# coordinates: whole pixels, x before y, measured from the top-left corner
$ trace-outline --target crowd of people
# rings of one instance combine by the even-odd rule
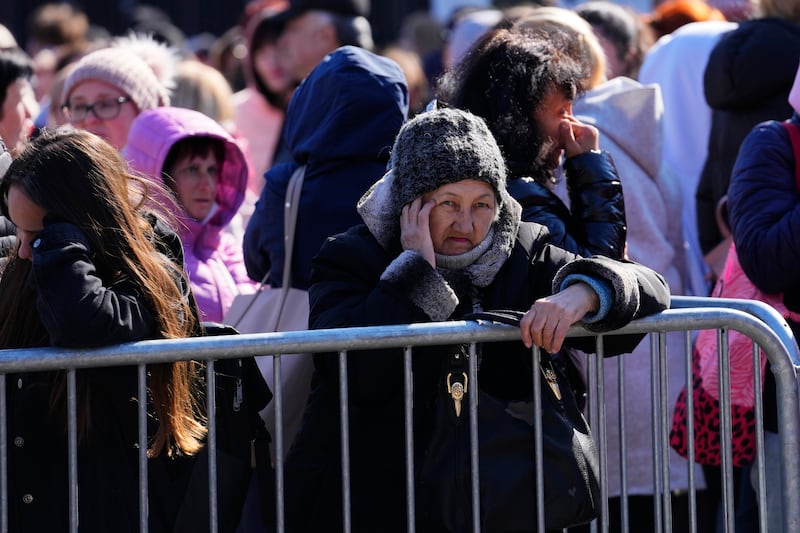
[[[730,1],[664,0],[646,12],[612,1],[509,3],[455,8],[444,26],[426,12],[410,16],[395,44],[378,50],[369,25],[369,0],[251,0],[236,27],[201,47],[156,12],[125,35],[109,35],[72,3],[45,3],[32,14],[25,43],[0,26],[0,349],[49,346],[88,348],[138,340],[200,335],[208,323],[223,323],[236,296],[282,287],[284,279],[310,295],[309,329],[451,321],[484,309],[522,310],[520,354],[482,354],[481,378],[511,401],[531,393],[521,355],[532,345],[543,347],[579,397],[584,393],[586,345],[565,338],[567,328],[577,322],[601,332],[666,308],[670,295],[708,296],[733,240],[748,275],[768,293],[784,293],[789,308],[798,304],[793,241],[798,199],[793,155],[783,129],[765,121],[799,120],[800,7],[775,0]],[[78,372],[78,425],[81,531],[138,530],[136,403],[147,403],[151,531],[192,528],[189,487],[209,429],[202,402],[202,364],[184,360],[150,368],[147,398],[137,398],[135,371],[129,367]],[[352,530],[406,531],[401,351],[349,355]],[[64,530],[69,514],[66,452],[65,375],[57,372],[16,374],[9,387],[9,525],[13,531]],[[339,369],[334,355],[319,354],[286,445],[286,531],[325,531],[342,521],[338,436]],[[633,349],[621,374],[609,365],[604,378],[608,414],[610,531],[650,531],[655,520],[652,428],[647,395],[619,407],[618,386],[649,392],[651,368],[646,341]],[[700,490],[699,532],[716,532],[722,499],[718,468],[694,466],[670,452],[671,531],[690,531],[689,470],[694,467]],[[414,357],[415,454],[423,458],[430,435],[436,376],[449,355],[446,349],[429,349]],[[273,527],[262,487],[247,478],[221,530],[261,533]],[[290,177],[304,170],[290,271],[285,273],[284,209]],[[736,469],[737,532],[757,520],[749,468]],[[684,337],[668,335],[668,401],[674,404],[685,377]],[[767,391],[764,401],[769,444],[775,446],[775,397]],[[624,438],[628,468],[623,491],[618,452]],[[622,496],[634,500],[625,519],[619,515]],[[438,527],[420,512],[417,529]],[[770,520],[769,533],[781,532],[779,520]],[[631,422],[620,432],[620,412]]]

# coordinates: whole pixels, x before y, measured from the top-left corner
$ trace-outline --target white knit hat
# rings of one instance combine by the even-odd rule
[[[62,94],[62,101],[67,103],[73,90],[79,83],[89,80],[99,80],[118,88],[133,100],[139,111],[170,104],[168,85],[164,80],[159,78],[160,73],[148,61],[142,50],[131,46],[113,46],[92,52],[79,60],[75,67],[67,78]]]

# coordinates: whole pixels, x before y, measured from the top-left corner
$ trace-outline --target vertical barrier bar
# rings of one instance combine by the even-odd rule
[[[473,533],[481,533],[480,520],[480,483],[479,466],[478,435],[478,374],[477,370],[478,366],[476,345],[473,341],[469,347],[468,369],[469,383],[469,391],[468,395],[470,415],[470,448],[471,482],[473,529]]]
[[[692,352],[693,344],[690,330],[684,333],[684,358],[685,366],[687,417],[687,463],[689,488],[688,492],[689,518],[690,521],[689,526],[690,533],[697,533],[697,510],[696,487],[695,472],[694,425],[694,407],[692,365]]]
[[[754,341],[752,347],[753,374],[756,445],[756,457],[753,467],[756,468],[757,478],[757,495],[758,507],[759,531],[767,531],[767,506],[766,491],[764,441],[763,414],[763,399],[761,359],[760,349]]]
[[[660,435],[660,419],[658,414],[659,406],[658,395],[657,393],[660,387],[659,371],[660,365],[658,357],[657,340],[654,333],[649,333],[650,345],[651,405],[652,413],[651,417],[653,449],[653,460],[652,464],[653,472],[653,483],[654,531],[660,531],[663,523],[663,515],[662,500],[658,497],[663,486],[662,476],[663,472],[660,466],[660,459],[663,455],[662,448],[662,443]]]
[[[732,436],[731,419],[729,346],[727,328],[720,328],[718,332],[718,353],[720,400],[720,418],[721,470],[722,500],[724,505],[723,520],[723,531],[727,533],[734,531],[735,522],[733,484],[732,455],[731,440]]]
[[[9,504],[8,481],[8,446],[7,413],[6,374],[0,374],[0,532],[4,533],[8,533],[8,508]]]
[[[599,468],[601,473],[600,488],[601,492],[600,505],[600,514],[602,518],[601,526],[603,533],[607,532],[609,527],[608,510],[607,455],[607,439],[605,409],[604,376],[603,368],[604,350],[603,336],[599,334],[596,338],[595,356],[590,356],[590,382],[596,391],[590,412],[592,413],[592,425],[596,420]]]
[[[406,481],[407,533],[415,533],[415,526],[416,522],[415,507],[414,466],[414,452],[413,405],[413,396],[412,351],[412,347],[405,347],[403,356],[404,374],[404,407],[405,441]]]
[[[217,533],[218,529],[218,510],[217,457],[216,434],[216,402],[215,365],[214,360],[208,360],[206,368],[207,398],[207,408],[208,430],[207,436],[208,456],[209,488],[208,492],[209,500],[209,533]]]
[[[148,529],[148,474],[147,451],[148,444],[147,431],[147,384],[146,365],[141,364],[137,366],[137,395],[138,401],[137,405],[138,425],[138,465],[139,487],[139,528],[141,533],[146,533]]]
[[[780,369],[779,365],[771,365],[775,373],[776,389],[776,396],[778,400],[778,425],[780,429],[778,436],[780,447],[783,526],[783,532],[792,532],[800,530],[800,474],[800,419],[800,402],[798,398],[798,383],[797,366],[784,364],[782,369],[791,371],[791,373],[775,371],[776,366]]]
[[[349,411],[348,388],[348,377],[346,351],[339,351],[339,358],[340,412],[341,448],[342,474],[343,533],[351,533],[351,513],[350,480],[349,441]]]
[[[541,397],[541,384],[539,375],[540,371],[540,349],[534,345],[531,350],[533,398],[534,410],[535,461],[536,469],[536,490],[537,530],[541,533],[545,531],[545,520],[543,466],[543,452],[542,429],[541,412],[542,408]]]
[[[667,533],[672,533],[672,513],[669,444],[669,420],[667,415],[669,411],[668,400],[668,387],[667,380],[668,374],[666,333],[662,331],[658,333],[659,360],[660,364],[659,369],[660,382],[659,391],[659,410],[661,453],[660,458],[662,469],[663,483],[663,504],[664,522],[663,530]]]
[[[76,380],[76,373],[75,369],[69,369],[67,373],[67,406],[68,428],[68,469],[69,491],[69,516],[70,522],[69,529],[71,533],[77,533],[79,517],[78,488],[77,449],[77,403]]]
[[[274,463],[276,498],[275,504],[276,522],[276,529],[278,533],[284,533],[285,529],[284,472],[284,448],[283,413],[282,358],[281,353],[273,355],[273,386],[274,388],[272,402],[274,403],[275,423],[275,435],[273,436],[275,449],[275,465]]]
[[[625,357],[616,357],[618,381],[618,394],[619,446],[620,482],[621,491],[620,498],[621,527],[623,532],[628,532],[630,527],[629,512],[627,470],[627,459],[626,419],[625,408],[626,404]]]

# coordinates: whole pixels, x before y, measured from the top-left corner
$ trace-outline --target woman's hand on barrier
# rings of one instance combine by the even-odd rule
[[[555,353],[560,350],[566,337],[569,327],[583,318],[587,313],[595,311],[599,308],[599,298],[597,294],[587,283],[576,283],[555,294],[535,301],[531,309],[527,311],[521,320],[520,325],[522,341],[526,347],[538,346],[550,353]]]

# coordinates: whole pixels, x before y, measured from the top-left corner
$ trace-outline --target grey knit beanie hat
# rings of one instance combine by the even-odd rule
[[[118,38],[113,46],[91,52],[78,61],[74,69],[67,77],[62,93],[62,101],[68,104],[70,95],[76,86],[85,80],[98,80],[110,84],[129,96],[140,112],[148,109],[170,105],[169,91],[173,82],[175,58],[171,57],[172,51],[145,37],[130,36],[123,38]]]
[[[521,218],[521,206],[506,191],[506,170],[503,157],[493,136],[483,120],[468,112],[452,108],[441,108],[420,114],[405,124],[396,137],[391,157],[391,169],[364,194],[357,204],[357,210],[371,232],[383,246],[388,248],[400,234],[400,216],[403,206],[424,194],[447,184],[469,179],[484,181],[494,188],[497,199],[498,217],[494,224],[497,244],[502,254],[511,249]]]
[[[483,119],[465,111],[451,108],[443,108],[420,114],[405,124],[397,135],[391,154],[391,164],[395,177],[393,188],[399,207],[407,204],[423,194],[434,190],[443,185],[467,179],[474,179],[486,182],[496,191],[498,201],[502,202],[506,189],[506,169],[503,157],[493,136]]]

